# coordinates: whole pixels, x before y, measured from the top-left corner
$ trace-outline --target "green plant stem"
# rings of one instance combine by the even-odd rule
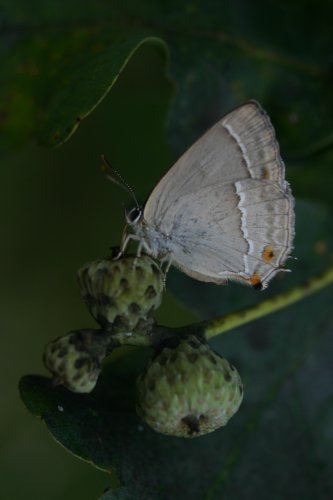
[[[304,283],[274,297],[265,300],[253,306],[227,315],[214,318],[201,323],[204,335],[209,339],[215,336],[260,318],[291,305],[319,291],[329,285],[333,284],[333,265],[326,270],[326,271]]]
[[[143,332],[139,332],[113,333],[110,338],[115,344],[131,346],[142,347],[142,346],[147,347],[152,346],[153,344],[151,337],[147,332]]]
[[[323,273],[311,279],[304,283],[274,297],[265,300],[255,305],[236,312],[176,329],[167,327],[161,325],[157,325],[149,332],[144,332],[122,333],[112,334],[112,339],[117,345],[145,346],[152,346],[158,344],[162,341],[172,337],[194,333],[203,335],[209,339],[277,311],[293,304],[319,291],[329,285],[333,284],[333,265]]]

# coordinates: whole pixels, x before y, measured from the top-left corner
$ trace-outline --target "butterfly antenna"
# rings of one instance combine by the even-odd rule
[[[101,170],[109,180],[116,184],[129,193],[133,199],[137,207],[140,207],[136,197],[134,192],[130,185],[125,181],[121,175],[109,162],[103,153],[101,156],[102,161],[102,165]]]

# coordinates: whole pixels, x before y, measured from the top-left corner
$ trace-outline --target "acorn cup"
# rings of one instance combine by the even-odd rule
[[[88,329],[74,331],[51,342],[45,347],[43,359],[45,367],[53,374],[55,385],[61,384],[73,392],[80,393],[88,393],[92,391],[96,384],[99,375],[101,371],[101,365],[104,358],[110,351],[110,343],[108,337],[104,334],[98,331]]]
[[[102,259],[91,262],[82,267],[78,272],[78,282],[82,296],[91,314],[103,329],[114,333],[129,332],[146,328],[153,323],[152,314],[160,305],[164,286],[164,275],[157,262],[147,255],[137,256],[124,256],[117,260],[109,259]]]
[[[180,437],[195,437],[209,433],[225,425],[228,421],[237,411],[243,399],[243,386],[237,370],[228,361],[212,350],[206,341],[191,334],[187,339],[167,341],[159,349],[143,374],[138,377],[136,386],[137,394],[137,414],[150,426],[156,431],[165,434]]]

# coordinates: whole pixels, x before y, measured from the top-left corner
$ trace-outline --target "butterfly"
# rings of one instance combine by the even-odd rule
[[[286,271],[283,265],[291,252],[295,230],[294,200],[288,183],[285,179],[285,167],[279,152],[279,146],[269,117],[258,102],[251,100],[224,116],[186,151],[162,178],[153,190],[143,208],[138,203],[132,190],[103,157],[107,177],[131,192],[136,206],[125,215],[130,231],[126,230],[121,249],[122,253],[131,239],[139,240],[139,249],[162,261],[166,261],[197,280],[220,284],[233,280],[262,289],[280,271]]]

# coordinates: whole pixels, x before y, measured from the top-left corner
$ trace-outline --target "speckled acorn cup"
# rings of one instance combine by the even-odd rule
[[[71,332],[64,336],[57,338],[51,342],[45,347],[43,359],[45,367],[53,374],[55,384],[62,384],[73,392],[82,393],[87,393],[92,391],[96,384],[97,380],[102,368],[102,362],[108,351],[108,337],[94,330],[86,329]]]
[[[146,254],[139,257],[133,256],[124,256],[117,260],[109,259],[102,259],[91,262],[82,267],[78,272],[78,282],[82,296],[91,314],[103,329],[116,333],[121,332],[131,332],[145,328],[153,322],[152,313],[160,306],[164,285],[164,275],[158,263]]]
[[[214,351],[210,347],[205,341],[192,335],[185,339],[168,341],[161,347],[142,375],[138,377],[136,386],[137,394],[137,414],[150,426],[156,431],[165,434],[180,437],[197,437],[211,432],[226,424],[239,408],[243,397],[243,386],[239,375],[235,367]]]

